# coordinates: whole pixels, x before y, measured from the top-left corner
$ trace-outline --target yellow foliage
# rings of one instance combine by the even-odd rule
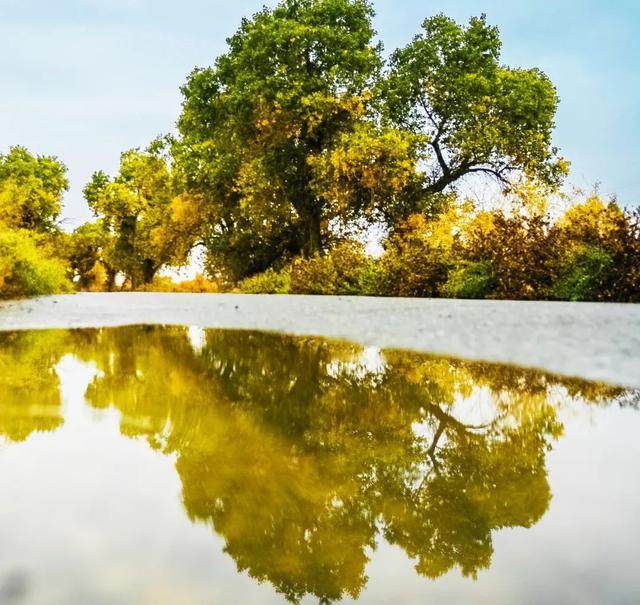
[[[624,214],[620,207],[613,203],[606,203],[597,195],[591,195],[584,203],[576,204],[568,209],[558,222],[558,226],[567,233],[583,236],[589,233],[605,239],[619,228],[620,224],[624,219]]]
[[[206,278],[202,274],[198,273],[193,280],[185,280],[177,282],[170,277],[166,276],[155,277],[152,283],[141,287],[137,289],[138,291],[151,292],[191,293],[219,293],[221,289],[219,284]]]
[[[98,260],[88,274],[89,283],[86,289],[92,292],[98,292],[105,291],[107,284],[107,272],[103,264]]]

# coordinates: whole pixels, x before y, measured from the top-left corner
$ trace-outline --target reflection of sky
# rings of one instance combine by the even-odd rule
[[[73,187],[68,197],[67,217],[78,221],[89,217],[80,191],[94,169],[115,170],[120,152],[127,148],[145,145],[150,139],[171,129],[179,112],[179,87],[194,66],[211,64],[243,16],[250,15],[266,3],[262,0],[184,0],[178,4],[170,0],[1,0],[0,15],[0,150],[20,142],[40,152],[57,153],[69,166]],[[640,4],[635,0],[564,0],[560,2],[482,0],[374,0],[378,13],[376,25],[388,51],[407,42],[418,30],[423,17],[442,11],[461,21],[484,11],[501,28],[506,62],[515,66],[540,66],[556,82],[562,100],[557,121],[556,142],[574,165],[574,182],[585,187],[601,179],[604,191],[619,193],[622,203],[631,204],[640,199],[640,159],[637,153],[640,125],[638,106],[640,87]]]
[[[0,589],[5,581],[22,581],[30,604],[70,603],[115,604],[135,602],[156,605],[182,603],[280,603],[281,599],[268,584],[259,585],[245,575],[237,574],[234,561],[223,553],[223,541],[204,525],[191,525],[185,514],[180,499],[181,487],[172,459],[152,450],[143,439],[133,440],[120,436],[117,412],[91,409],[83,404],[83,395],[96,369],[67,356],[58,367],[63,393],[65,424],[54,433],[34,434],[24,443],[11,445],[0,452]],[[640,490],[635,480],[640,452],[638,412],[611,407],[590,407],[583,413],[565,413],[566,431],[546,458],[553,495],[550,509],[533,528],[495,531],[492,570],[480,572],[478,582],[462,578],[456,569],[435,583],[418,576],[403,551],[382,541],[368,568],[369,581],[360,603],[555,603],[636,603],[640,598],[635,568],[638,557]]]

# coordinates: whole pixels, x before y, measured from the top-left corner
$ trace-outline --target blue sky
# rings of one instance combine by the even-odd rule
[[[235,30],[241,18],[260,8],[264,2],[249,0],[55,0],[0,0],[0,150],[5,151],[11,144],[24,144],[37,153],[57,154],[69,167],[72,188],[66,199],[65,219],[70,226],[90,217],[82,198],[82,187],[95,169],[115,170],[121,150],[144,145],[154,136],[172,130],[179,112],[180,98],[179,88],[193,67],[209,65],[225,47],[225,38]],[[561,97],[555,141],[572,164],[571,182],[586,188],[599,180],[605,193],[616,193],[624,205],[640,204],[640,0],[564,0],[553,2],[526,0],[375,0],[376,26],[387,52],[410,41],[425,17],[442,11],[460,21],[483,12],[501,29],[504,63],[520,67],[540,66],[554,81]]]

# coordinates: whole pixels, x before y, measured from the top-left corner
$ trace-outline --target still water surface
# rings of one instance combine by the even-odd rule
[[[640,398],[637,392],[507,367],[367,348],[344,343],[260,333],[153,327],[0,334],[0,604],[179,604],[316,602],[541,604],[640,603],[640,510]]]

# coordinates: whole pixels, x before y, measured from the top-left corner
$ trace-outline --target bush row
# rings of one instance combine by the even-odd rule
[[[384,252],[378,260],[367,256],[361,244],[351,241],[343,242],[323,255],[295,260],[279,271],[271,270],[239,282],[238,289],[246,293],[358,295],[497,299],[640,302],[640,212],[623,212],[614,202],[606,203],[595,196],[573,207],[554,220],[549,213],[492,211],[472,212],[463,206],[454,206],[436,218],[428,219],[421,215],[415,215],[402,224],[387,239]]]

